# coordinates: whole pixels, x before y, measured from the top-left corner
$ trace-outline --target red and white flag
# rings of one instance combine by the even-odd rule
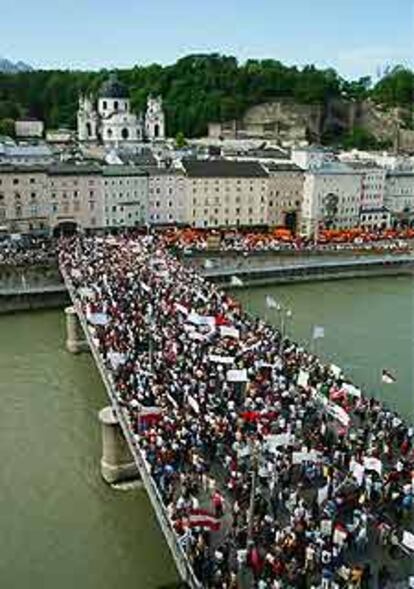
[[[189,513],[189,517],[188,519],[189,523],[189,527],[199,527],[211,530],[212,531],[218,531],[220,528],[220,521],[211,513],[207,510],[203,509],[192,509]]]

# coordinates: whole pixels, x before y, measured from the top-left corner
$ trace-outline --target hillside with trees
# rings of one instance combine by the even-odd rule
[[[414,101],[414,73],[408,69],[397,67],[390,71],[374,86],[368,76],[355,81],[346,81],[333,69],[319,69],[311,65],[303,68],[289,67],[276,60],[249,60],[240,64],[235,57],[211,54],[187,56],[168,66],[156,65],[138,66],[125,70],[118,70],[119,79],[128,86],[134,110],[143,110],[149,93],[163,95],[167,115],[168,135],[174,136],[181,131],[187,138],[206,134],[208,121],[223,121],[241,117],[250,106],[274,100],[287,100],[300,104],[324,104],[333,98],[348,101],[362,101],[370,99],[386,107],[411,107]],[[71,71],[52,71],[28,71],[16,73],[0,73],[0,130],[21,116],[30,116],[44,120],[48,128],[75,127],[78,96],[81,91],[96,93],[100,85],[109,73],[108,69],[97,72]]]

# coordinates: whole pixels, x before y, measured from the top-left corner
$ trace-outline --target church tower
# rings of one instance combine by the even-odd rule
[[[80,95],[79,100],[79,104],[77,118],[78,140],[81,141],[96,141],[98,138],[98,119],[96,111],[95,112],[93,101],[91,97],[87,95]]]
[[[162,105],[162,96],[154,97],[150,95],[147,102],[147,109],[145,117],[145,130],[146,138],[150,140],[165,139],[165,117]]]

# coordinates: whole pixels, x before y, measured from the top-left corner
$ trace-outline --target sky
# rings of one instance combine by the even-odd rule
[[[335,67],[341,75],[350,78],[370,75],[375,79],[384,68],[400,63],[414,68],[414,0],[146,0],[32,0],[0,0],[0,56],[16,61],[20,59],[38,68],[68,68],[91,69],[127,67],[152,63],[170,64],[187,54],[216,52],[235,56],[241,61],[251,58],[273,58],[290,65],[312,63],[322,67]]]

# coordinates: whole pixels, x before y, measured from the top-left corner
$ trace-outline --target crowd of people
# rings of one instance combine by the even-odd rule
[[[375,398],[367,398],[335,365],[327,365],[259,318],[250,317],[233,298],[178,261],[157,236],[127,236],[110,237],[77,237],[61,241],[59,258],[62,274],[72,283],[77,301],[86,318],[95,344],[110,375],[119,404],[128,414],[132,438],[143,454],[162,497],[169,519],[202,587],[214,589],[283,589],[395,587],[398,581],[410,587],[410,564],[414,548],[411,522],[414,488],[414,428]]]
[[[361,230],[343,231],[322,231],[317,240],[296,236],[287,230],[279,230],[264,232],[249,232],[233,230],[226,231],[210,230],[197,230],[185,229],[167,232],[165,239],[179,251],[186,253],[210,251],[245,253],[246,254],[273,252],[290,252],[294,253],[356,251],[366,252],[373,251],[404,251],[412,249],[412,241],[414,237],[414,230],[382,230],[366,232]]]
[[[57,255],[57,241],[46,237],[19,236],[12,239],[9,237],[0,241],[0,266],[11,266],[15,267],[24,266],[48,266],[56,263]]]

